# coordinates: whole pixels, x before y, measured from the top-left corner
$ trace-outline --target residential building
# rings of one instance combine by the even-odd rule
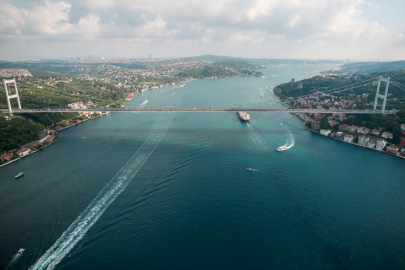
[[[370,131],[371,130],[365,127],[360,127],[357,129],[357,133],[365,135],[369,133]]]
[[[29,148],[22,148],[24,149],[19,149],[21,150],[17,151],[17,154],[21,157],[28,155],[28,154],[30,150]]]
[[[379,150],[383,150],[386,145],[386,141],[381,139],[378,139],[376,145],[376,149]]]
[[[390,132],[383,132],[381,136],[384,138],[389,139],[393,139],[393,134]]]
[[[393,154],[397,154],[398,150],[399,152],[399,147],[398,147],[394,145],[390,145],[386,147],[386,151]]]
[[[367,143],[367,147],[371,148],[375,148],[376,147],[376,143],[377,143],[376,139],[373,139],[371,137]]]
[[[329,120],[328,122],[331,127],[333,127],[339,124],[336,120]]]
[[[9,160],[13,157],[13,153],[7,153],[9,154],[1,155],[0,157],[0,161],[4,161],[2,162]]]
[[[344,136],[344,141],[350,143],[354,142],[353,141],[353,135],[347,134]]]
[[[311,121],[311,128],[315,130],[319,130],[320,128],[320,121]]]
[[[337,132],[336,135],[337,140],[338,139],[342,139],[344,137],[344,133],[342,132]]]
[[[321,129],[320,132],[320,134],[326,136],[330,136],[328,135],[332,132],[328,129]]]
[[[363,136],[359,136],[358,140],[358,144],[362,146],[367,146],[367,143],[369,139],[369,137]]]
[[[380,130],[376,129],[373,129],[372,132],[373,135],[378,136],[380,135]]]
[[[349,126],[345,124],[341,124],[340,126],[339,124],[339,131],[346,132],[348,131]]]
[[[405,124],[401,124],[401,131],[405,131]]]
[[[355,133],[356,132],[358,127],[353,125],[348,127],[348,132],[353,133]]]

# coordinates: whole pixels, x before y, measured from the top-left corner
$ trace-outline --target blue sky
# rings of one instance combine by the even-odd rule
[[[151,54],[155,57],[177,57],[198,55],[208,53],[244,57],[335,59],[376,59],[405,60],[405,0],[211,0],[57,0],[0,0],[0,59],[8,60],[41,57],[54,58],[90,55],[132,57],[147,56]]]

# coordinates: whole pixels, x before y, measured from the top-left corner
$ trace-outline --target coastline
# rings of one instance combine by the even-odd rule
[[[383,153],[400,158],[405,159],[405,157],[403,156],[393,154],[386,151],[380,150],[357,144],[358,143],[353,143],[345,142],[345,141],[330,137],[331,136],[326,136],[322,135],[316,130],[310,129],[312,128],[305,127],[308,131],[312,132],[324,137],[338,141],[349,144],[349,145],[353,145],[364,148],[372,150]]]
[[[0,164],[0,168],[10,164],[19,160],[27,157],[39,151],[44,149],[49,146],[55,143],[59,140],[59,136],[55,136],[55,139],[50,143],[34,151],[33,151],[26,155],[21,157],[19,157],[1,165]],[[58,134],[61,131],[68,129],[75,126],[91,120],[97,119],[105,115],[100,115],[100,116],[93,118],[85,120],[79,123],[76,123],[72,125],[65,127],[62,128],[58,130]],[[30,144],[35,143],[35,141],[27,144],[26,145]]]

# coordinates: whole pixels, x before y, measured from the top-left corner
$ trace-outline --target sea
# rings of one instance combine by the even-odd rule
[[[75,126],[60,133],[58,142],[28,157],[0,169],[0,269],[222,269],[405,269],[405,160],[337,141],[306,131],[303,121],[288,113],[252,112],[250,123],[241,122],[235,112],[133,112],[129,113],[115,113]],[[203,107],[208,108],[281,108],[270,93],[270,88],[291,80],[309,78],[337,65],[315,64],[314,65],[270,66],[264,72],[266,78],[233,78],[197,80],[137,94],[125,108]],[[288,151],[276,152],[277,147],[287,145]],[[13,176],[24,171],[25,176],[16,180]],[[26,249],[22,254],[16,254],[20,248]],[[252,173],[245,168],[254,168]]]

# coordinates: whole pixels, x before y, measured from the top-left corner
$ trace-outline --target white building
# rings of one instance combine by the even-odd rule
[[[328,135],[332,132],[328,129],[321,129],[320,132],[320,134],[326,136],[330,136]]]
[[[353,136],[348,134],[347,133],[344,137],[344,142],[351,143],[353,142]]]
[[[358,140],[358,144],[362,146],[367,146],[368,140],[369,142],[369,137],[363,136],[359,136]]]
[[[377,140],[376,149],[379,150],[383,150],[386,145],[386,141],[381,139],[379,139]]]

